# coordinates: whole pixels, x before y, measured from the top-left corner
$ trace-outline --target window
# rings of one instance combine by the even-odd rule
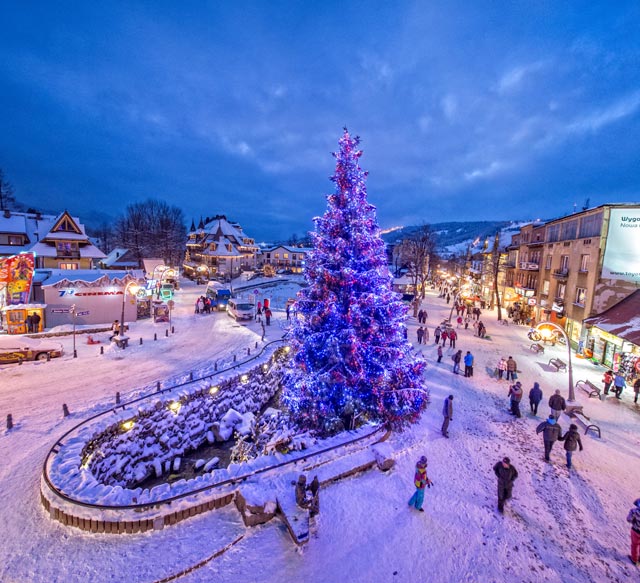
[[[8,244],[11,245],[19,245],[19,246],[23,245],[23,241],[21,236],[12,235],[8,235]]]
[[[564,273],[568,271],[569,260],[569,256],[567,255],[562,255],[561,258],[560,267],[559,271]]]
[[[543,281],[542,294],[547,295],[549,294],[549,290],[550,284],[549,280],[545,280]]]
[[[574,303],[580,306],[584,306],[585,305],[586,295],[586,289],[584,288],[577,288],[576,290],[575,301]]]
[[[57,256],[70,257],[78,255],[78,249],[77,242],[61,241],[56,241]]]
[[[547,242],[555,242],[559,240],[560,228],[560,226],[556,224],[557,225],[552,225],[547,228]]]
[[[283,257],[284,259],[288,259],[289,258],[289,254],[287,253],[283,253]]]
[[[545,270],[546,269],[551,269],[552,259],[552,255],[548,255],[546,258]]]
[[[562,283],[559,283],[557,288],[557,292],[556,297],[562,299],[564,299],[566,289],[566,285]]]
[[[589,263],[589,255],[587,254],[583,254],[582,256],[581,254],[580,268],[580,272],[584,272],[588,271]]]
[[[601,231],[602,223],[602,218],[603,214],[602,212],[588,216],[583,217],[580,222],[579,234],[579,238],[599,236]]]
[[[279,253],[275,253],[274,256],[276,260],[278,260],[280,256],[280,254]]]
[[[77,270],[78,268],[78,264],[76,263],[59,263],[59,269],[73,270]]]
[[[575,219],[562,223],[560,233],[561,240],[575,239],[578,231],[578,219]]]

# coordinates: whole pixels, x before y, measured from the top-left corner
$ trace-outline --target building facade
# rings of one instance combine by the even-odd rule
[[[307,253],[311,252],[311,248],[300,248],[280,245],[272,248],[263,250],[258,257],[258,266],[263,267],[266,265],[272,266],[275,271],[285,270],[294,273],[302,273],[304,268]]]

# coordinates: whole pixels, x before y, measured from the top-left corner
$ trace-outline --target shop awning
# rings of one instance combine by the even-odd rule
[[[584,323],[591,326],[595,326],[601,329],[636,345],[640,346],[640,290],[636,290],[626,298],[604,312],[598,315],[585,319]]]

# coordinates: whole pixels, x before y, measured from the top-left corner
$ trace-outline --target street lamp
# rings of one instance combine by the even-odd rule
[[[568,374],[569,390],[568,399],[571,403],[575,401],[575,394],[573,382],[572,364],[571,355],[571,344],[566,332],[563,328],[552,322],[543,322],[535,326],[535,330],[539,332],[543,339],[550,340],[556,330],[558,332],[563,336],[567,346],[568,356]]]
[[[130,280],[125,286],[123,291],[122,308],[122,312],[121,316],[120,327],[118,336],[122,338],[125,325],[125,305],[127,293],[131,287],[132,291],[131,293],[135,295],[140,287],[135,280]]]

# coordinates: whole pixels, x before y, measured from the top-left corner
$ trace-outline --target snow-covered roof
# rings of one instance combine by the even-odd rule
[[[44,257],[60,257],[55,246],[40,241],[31,247],[29,250],[35,253],[36,255]],[[101,259],[105,257],[104,253],[92,244],[79,247],[78,251],[81,258],[86,258]]]
[[[640,347],[640,290],[636,290],[631,294],[617,304],[602,313],[584,320],[584,323],[594,326],[630,342]]]
[[[48,277],[42,281],[42,287],[54,286],[63,282],[75,283],[80,282],[87,284],[96,283],[100,281],[106,285],[114,283],[120,284],[124,279],[141,279],[143,275],[142,271],[138,270],[137,272],[114,270],[74,270],[53,269],[49,270],[36,270],[37,274],[48,273]]]

